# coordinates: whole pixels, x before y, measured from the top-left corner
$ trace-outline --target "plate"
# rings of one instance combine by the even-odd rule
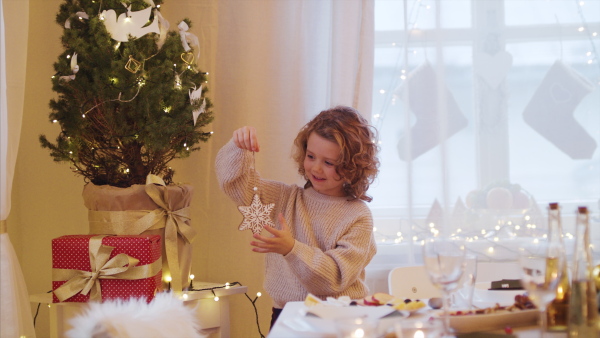
[[[344,318],[355,318],[362,317],[376,320],[390,314],[396,310],[390,306],[350,306],[346,307],[330,306],[323,306],[315,305],[306,309],[306,316],[314,316],[323,319],[334,320]]]
[[[489,314],[480,314],[462,315],[450,316],[450,326],[459,333],[467,333],[471,332],[493,330],[498,329],[502,329],[507,326],[516,327],[520,326],[535,325],[539,318],[540,314],[539,310],[523,310],[511,312],[503,310]]]
[[[377,322],[378,332],[387,332],[392,327],[397,318],[404,315],[389,306],[351,306],[345,307],[316,305],[300,311],[300,316],[295,317],[284,320],[283,324],[295,331],[302,334],[302,336],[336,337],[336,331],[335,322],[337,319],[362,317],[370,319]]]

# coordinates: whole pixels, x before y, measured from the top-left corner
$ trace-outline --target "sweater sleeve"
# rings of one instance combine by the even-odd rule
[[[254,169],[250,169],[252,162],[252,152],[238,148],[231,139],[228,143],[223,146],[218,153],[216,158],[215,165],[216,174],[221,190],[239,205],[246,205],[250,203],[253,195],[252,184],[257,184],[253,180],[253,175]]]
[[[258,187],[262,203],[276,203],[275,211],[280,209],[279,202],[286,191],[290,190],[285,184],[275,181],[261,179],[260,175],[253,167],[253,156],[252,152],[238,148],[232,138],[228,143],[223,146],[218,153],[215,162],[215,169],[218,182],[222,191],[234,201],[237,205],[249,205],[255,193],[253,187]],[[270,216],[275,219],[274,214]]]
[[[286,255],[285,259],[295,276],[308,292],[318,295],[336,295],[344,291],[360,279],[364,279],[364,269],[376,252],[376,247],[372,230],[372,218],[370,214],[359,217],[338,240],[335,248],[324,251],[316,247],[297,241],[291,252]]]

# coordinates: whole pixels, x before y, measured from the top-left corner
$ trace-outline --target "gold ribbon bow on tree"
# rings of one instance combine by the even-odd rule
[[[89,241],[89,250],[91,271],[87,271],[71,269],[53,269],[53,281],[59,281],[68,280],[53,292],[61,302],[66,300],[79,293],[86,295],[90,292],[90,300],[95,301],[102,301],[100,279],[126,279],[130,280],[148,278],[157,274],[161,269],[161,263],[159,259],[150,264],[138,266],[139,260],[124,253],[121,253],[112,258],[109,258],[114,247],[102,245],[102,239],[107,236],[102,235],[91,237]]]
[[[196,235],[196,231],[185,221],[190,220],[190,207],[185,207],[173,211],[169,205],[168,190],[166,185],[160,177],[151,174],[147,177],[145,192],[159,208],[152,210],[103,211],[88,210],[88,215],[91,233],[113,233],[119,235],[139,235],[145,231],[164,228],[164,243],[168,267],[171,273],[171,286],[173,290],[181,291],[183,287],[182,275],[179,262],[178,245],[179,234],[186,243],[191,244]]]

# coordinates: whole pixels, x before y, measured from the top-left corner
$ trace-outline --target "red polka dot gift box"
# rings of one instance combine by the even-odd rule
[[[162,291],[162,284],[161,235],[134,235],[122,236],[100,235],[68,235],[52,239],[52,256],[53,302],[75,302],[102,301],[111,299],[146,298],[149,303],[157,292]]]

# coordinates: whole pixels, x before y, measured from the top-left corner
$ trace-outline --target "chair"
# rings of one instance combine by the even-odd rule
[[[389,293],[395,297],[401,298],[418,299],[423,299],[435,297],[441,297],[442,292],[431,283],[429,276],[424,266],[407,266],[405,267],[398,267],[391,270],[388,276],[388,283]]]

